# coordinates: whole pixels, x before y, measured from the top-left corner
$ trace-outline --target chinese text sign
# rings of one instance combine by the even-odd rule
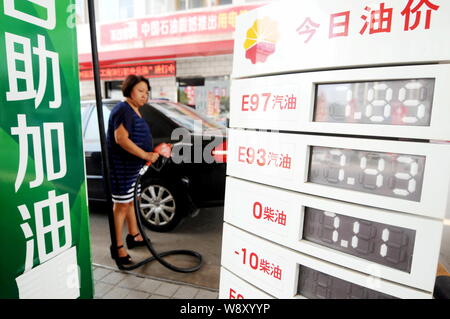
[[[82,142],[76,34],[74,26],[75,8],[72,0],[50,0],[32,1],[2,0],[0,5],[0,200],[2,207],[0,214],[0,244],[3,256],[0,260],[0,298],[93,298],[93,291],[83,149]]]

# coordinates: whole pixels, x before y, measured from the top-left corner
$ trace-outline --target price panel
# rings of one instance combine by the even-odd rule
[[[366,151],[326,147],[312,146],[310,150],[311,154],[310,167],[308,175],[308,182],[353,190],[357,191],[410,200],[419,202],[422,190],[425,161],[425,156],[418,156],[406,154]]]
[[[407,213],[436,218],[443,218],[449,210],[450,163],[450,145],[413,142],[296,134],[281,134],[231,129],[229,133],[227,174],[233,176],[265,184],[284,188],[309,194]]]
[[[345,280],[337,278],[305,266],[300,266],[299,271],[298,294],[304,296],[309,299],[398,299],[398,298],[355,284],[349,282]]]
[[[261,7],[237,19],[230,101],[230,128],[228,136],[227,171],[222,262],[223,267],[250,284],[277,298],[354,299],[430,298],[433,291],[443,229],[442,220],[450,215],[450,77],[450,43],[441,40],[449,25],[450,4],[444,1],[385,1],[381,3],[362,4],[360,0],[336,1],[321,0],[309,1],[286,0]]]
[[[248,233],[224,222],[222,254],[222,266],[256,287],[277,298],[319,298],[323,295],[314,296],[314,286],[318,284],[311,281],[311,277],[317,276],[310,271],[321,273],[328,283],[324,288],[329,291],[325,296],[333,298],[348,298],[359,296],[378,298],[431,298],[432,293],[423,291],[365,274],[318,259],[284,247]],[[350,293],[342,294],[343,287],[350,289]]]
[[[235,275],[233,273],[222,267],[221,266],[220,275],[220,280],[219,299],[273,299],[275,298],[269,295]]]
[[[352,217],[323,210],[309,207],[304,207],[304,239],[309,241],[356,256],[360,257],[372,262],[410,273],[414,256],[413,252],[415,243],[416,234],[415,230],[399,226],[394,226],[390,224],[380,223],[364,219]],[[439,246],[439,242],[435,243]]]
[[[314,105],[314,116],[313,121],[318,122],[341,123],[378,124],[406,126],[430,126],[435,84],[435,78],[420,78],[418,79],[396,80],[374,80],[363,82],[354,82],[323,84],[317,84]]]
[[[364,273],[428,291],[433,291],[435,276],[429,269],[436,269],[440,246],[443,226],[439,220],[410,215],[308,195],[228,177],[226,184],[227,193],[225,198],[224,221],[256,235],[268,238],[274,242],[302,253]]]
[[[430,139],[450,140],[450,128],[447,120],[450,116],[450,91],[447,86],[450,81],[450,65],[420,65],[416,66],[388,67],[303,73],[233,80],[231,95],[230,126],[235,127],[323,133]]]

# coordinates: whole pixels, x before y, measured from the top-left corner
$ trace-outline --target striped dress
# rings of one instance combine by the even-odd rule
[[[140,170],[145,163],[142,159],[129,153],[116,143],[114,136],[114,131],[122,124],[129,133],[129,137],[134,143],[145,151],[150,152],[153,148],[153,143],[150,129],[146,121],[137,115],[130,105],[126,102],[119,102],[113,109],[110,115],[107,134],[107,140],[110,169],[112,193],[112,200],[116,203],[127,203],[132,202],[135,183],[137,177]]]

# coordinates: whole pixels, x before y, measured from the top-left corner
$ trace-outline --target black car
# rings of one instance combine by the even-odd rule
[[[142,188],[140,202],[140,210],[143,221],[149,229],[162,232],[171,230],[187,215],[195,216],[199,212],[199,208],[205,207],[222,206],[224,201],[226,168],[226,148],[227,144],[225,127],[201,115],[192,108],[185,105],[164,100],[151,100],[139,110],[151,128],[154,146],[164,142],[173,144],[172,157],[159,173],[150,168],[141,180]],[[82,101],[82,119],[87,177],[88,197],[89,201],[106,201],[103,180],[102,166],[97,115],[95,101]],[[107,130],[109,114],[119,100],[103,100],[104,123]]]

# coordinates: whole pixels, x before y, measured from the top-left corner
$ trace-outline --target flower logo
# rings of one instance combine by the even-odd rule
[[[279,38],[279,34],[276,22],[271,20],[267,17],[256,20],[251,28],[247,31],[246,38],[244,44],[244,48],[246,51],[246,58],[251,60],[252,64],[256,64],[258,62],[264,63],[268,57],[275,52],[276,44]]]

